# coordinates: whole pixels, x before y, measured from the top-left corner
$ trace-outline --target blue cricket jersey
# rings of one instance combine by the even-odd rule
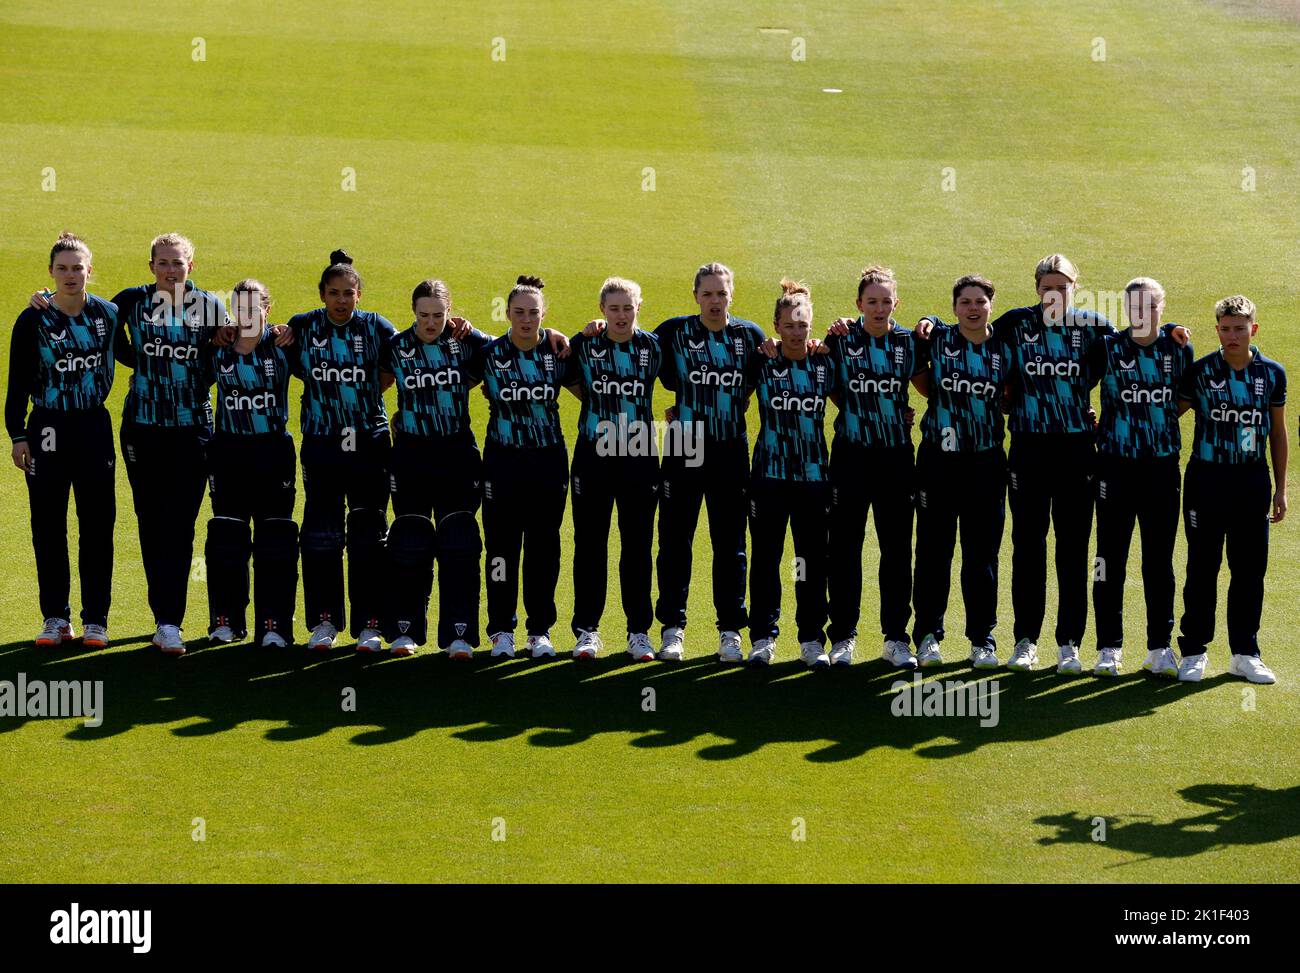
[[[845,335],[832,335],[827,338],[830,358],[836,368],[839,409],[834,425],[836,439],[872,447],[895,447],[911,444],[911,433],[904,416],[909,403],[909,382],[925,366],[917,352],[917,340],[912,332],[890,321],[888,331],[879,338],[868,335],[860,316]]]
[[[1090,377],[1101,384],[1101,408],[1097,444],[1100,453],[1131,459],[1153,458],[1180,454],[1181,446],[1177,391],[1184,375],[1192,365],[1191,346],[1180,347],[1168,332],[1171,325],[1162,328],[1154,343],[1143,345],[1134,340],[1130,329],[1106,337],[1093,345],[1089,355]]]
[[[212,350],[210,357],[211,374],[217,390],[216,428],[218,432],[236,435],[262,435],[272,433],[287,433],[289,362],[284,350],[275,345],[274,336],[268,329],[253,349],[243,355],[237,352],[233,344]]]
[[[825,418],[828,399],[837,389],[836,366],[824,356],[811,354],[800,360],[787,359],[780,352],[772,359],[757,350],[752,354],[746,376],[758,400],[760,428],[753,456],[752,475],[769,479],[805,482],[823,482],[829,478],[828,455],[825,433]]]
[[[392,425],[395,432],[425,437],[468,436],[474,440],[469,415],[470,359],[494,339],[474,328],[463,339],[456,339],[446,327],[432,342],[422,341],[414,324],[387,345],[381,356],[380,369],[395,376],[398,402]]]
[[[181,308],[176,307],[166,291],[159,292],[156,283],[122,290],[112,301],[118,308],[120,327],[115,343],[115,354],[119,362],[133,369],[124,407],[124,421],[168,427],[212,426],[211,383],[206,357],[215,331],[229,322],[224,305],[218,297],[186,281]]]
[[[923,367],[929,370],[930,388],[928,407],[921,423],[922,438],[947,452],[977,452],[1003,446],[1004,430],[1001,402],[1012,369],[1012,350],[1005,339],[994,332],[983,343],[973,343],[967,339],[958,326],[939,323],[932,330],[929,341],[917,341]]]
[[[1091,431],[1090,392],[1086,363],[1091,346],[1117,331],[1104,316],[1082,309],[1068,309],[1061,324],[1045,324],[1042,304],[1009,310],[992,323],[994,331],[1006,344],[1013,358],[1012,379],[1014,391],[1010,423],[1011,432],[1044,433],[1075,433]]]
[[[1189,402],[1195,414],[1195,431],[1192,452],[1194,458],[1208,462],[1231,465],[1267,462],[1270,434],[1272,426],[1271,407],[1286,405],[1286,372],[1280,364],[1264,356],[1252,346],[1253,358],[1246,368],[1236,371],[1229,366],[1219,350],[1196,360],[1185,375],[1179,390],[1179,398]]]
[[[289,360],[293,371],[303,382],[300,422],[303,435],[336,435],[349,428],[364,434],[373,434],[388,424],[380,385],[379,364],[384,347],[397,335],[395,327],[378,313],[357,309],[345,324],[336,324],[329,319],[324,307],[292,317],[288,323],[297,338]]]
[[[682,424],[700,422],[706,439],[721,440],[741,439],[746,436],[746,369],[751,356],[766,341],[763,331],[753,322],[729,316],[725,327],[717,332],[710,331],[697,314],[669,319],[654,330],[664,355],[660,381],[676,395],[675,408],[677,421]]]
[[[652,428],[654,383],[661,370],[663,360],[659,340],[655,335],[638,328],[625,342],[615,342],[605,333],[591,337],[579,334],[570,341],[570,354],[566,361],[566,385],[579,385],[582,390],[582,405],[578,425],[580,440],[593,442],[600,438],[602,428],[616,429],[621,423],[626,430],[639,423]]]
[[[483,382],[489,399],[490,409],[487,438],[489,443],[518,448],[533,448],[565,444],[560,422],[558,401],[565,374],[564,363],[556,357],[550,346],[548,330],[542,329],[535,348],[524,351],[515,346],[508,333],[493,340],[470,359],[469,368],[472,377]]]
[[[6,395],[6,428],[12,440],[17,442],[25,440],[28,402],[34,407],[60,411],[81,411],[101,406],[111,390],[114,374],[113,344],[118,325],[118,310],[115,304],[88,293],[82,311],[74,316],[67,315],[52,303],[45,310],[25,309],[16,321],[11,337],[8,385]]]

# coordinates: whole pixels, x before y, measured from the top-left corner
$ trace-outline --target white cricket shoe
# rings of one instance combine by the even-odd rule
[[[331,622],[321,621],[311,632],[308,643],[308,649],[316,651],[326,651],[332,648],[335,640],[339,634]]]
[[[927,634],[922,640],[918,648],[916,655],[917,664],[923,668],[936,667],[942,665],[943,661],[940,649],[940,644],[933,634]]]
[[[180,656],[184,654],[186,650],[185,642],[181,639],[179,626],[169,624],[159,625],[151,644],[157,646],[164,654]]]
[[[975,669],[989,670],[998,668],[1001,664],[994,647],[988,644],[978,645],[971,645],[970,660]]]
[[[852,664],[854,652],[856,645],[854,637],[834,643],[828,656],[830,664],[837,667],[847,667]]]
[[[1178,667],[1177,677],[1180,681],[1197,682],[1202,680],[1207,670],[1207,653],[1203,652],[1195,655],[1184,655]]]
[[[71,624],[68,620],[59,618],[48,618],[44,621],[42,630],[35,639],[35,647],[52,647],[76,638]]]
[[[83,646],[91,648],[106,648],[109,643],[109,639],[106,626],[91,623],[86,625],[82,639]]]
[[[274,631],[268,631],[263,637],[260,644],[263,647],[286,647],[286,641],[281,635]]]
[[[671,627],[663,630],[662,643],[657,656],[660,661],[681,661],[684,656],[684,630],[680,627]]]
[[[417,646],[413,639],[408,636],[400,636],[391,643],[390,650],[394,656],[403,657],[414,656],[417,652]]]
[[[529,635],[526,639],[525,647],[530,653],[533,659],[556,656],[556,650],[548,635],[544,633],[540,635]]]
[[[828,668],[831,662],[821,643],[813,641],[801,643],[800,650],[800,657],[807,667],[815,669]]]
[[[383,651],[382,638],[379,631],[372,629],[364,629],[360,634],[356,646],[356,651],[361,652],[365,652],[378,653]]]
[[[501,632],[490,636],[491,645],[490,658],[502,657],[511,659],[515,658],[515,641],[513,632]]]
[[[1166,647],[1149,651],[1141,668],[1161,677],[1172,678],[1177,678],[1179,665],[1178,657],[1171,648]]]
[[[720,633],[720,643],[718,653],[719,662],[726,664],[744,662],[744,657],[741,646],[741,639],[739,633],[728,630]]]
[[[1099,657],[1093,672],[1096,676],[1114,677],[1118,676],[1121,664],[1122,652],[1121,648],[1104,648],[1099,650]]]
[[[1230,674],[1244,678],[1250,682],[1260,684],[1273,684],[1276,680],[1275,674],[1266,666],[1258,656],[1251,655],[1233,654],[1230,661],[1229,668]]]
[[[759,665],[770,665],[775,659],[775,644],[772,638],[763,638],[753,644],[748,657],[748,662]]]
[[[917,665],[917,658],[911,653],[909,645],[905,642],[894,640],[889,640],[884,643],[881,657],[896,668],[907,669],[915,669]]]
[[[603,645],[602,641],[598,633],[582,630],[572,653],[573,659],[595,659]]]
[[[1036,644],[1027,639],[1022,639],[1017,642],[1007,663],[1007,668],[1017,671],[1028,671],[1034,669],[1039,662]]]
[[[235,638],[232,628],[227,625],[221,625],[212,631],[209,636],[210,641],[222,644],[228,644],[234,642]]]
[[[653,661],[655,657],[655,651],[646,633],[633,633],[628,636],[627,645],[627,652],[634,661],[641,662]]]
[[[1079,675],[1082,671],[1082,666],[1078,648],[1074,643],[1070,642],[1058,647],[1058,661],[1056,669],[1057,673],[1063,675]]]
[[[446,652],[449,659],[456,660],[468,660],[473,658],[473,648],[463,639],[454,640],[447,648]]]

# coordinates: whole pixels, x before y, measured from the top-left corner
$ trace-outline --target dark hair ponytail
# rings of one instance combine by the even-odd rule
[[[510,292],[507,301],[507,309],[517,296],[528,293],[536,294],[543,308],[545,306],[545,299],[541,293],[545,285],[543,280],[539,277],[528,275],[518,275],[516,284]]]
[[[330,263],[322,274],[319,285],[319,290],[322,296],[326,286],[334,277],[341,276],[349,278],[351,282],[358,292],[362,290],[362,282],[360,277],[353,267],[353,259],[347,251],[342,249],[336,249],[330,253]]]

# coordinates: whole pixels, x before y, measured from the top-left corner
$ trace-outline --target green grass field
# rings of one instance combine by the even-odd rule
[[[148,240],[175,228],[197,242],[195,281],[221,291],[250,274],[270,284],[276,321],[316,305],[315,282],[332,247],[348,247],[366,281],[363,304],[407,325],[410,288],[426,275],[446,278],[459,311],[494,334],[493,305],[520,272],[546,277],[550,324],[571,332],[595,313],[599,282],[617,272],[644,285],[646,325],[688,309],[694,267],[717,258],[737,272],[736,312],[767,326],[782,274],[811,283],[819,327],[852,308],[857,271],[870,261],[892,265],[902,279],[900,321],[947,308],[951,280],[976,270],[997,281],[999,310],[1031,302],[1033,263],[1060,250],[1082,267],[1081,288],[1114,291],[1138,273],[1160,278],[1169,293],[1167,318],[1192,326],[1198,352],[1213,349],[1213,301],[1243,291],[1259,304],[1263,350],[1298,371],[1300,127],[1295,81],[1300,26],[1271,4],[951,2],[940,5],[739,3],[355,4],[214,2],[176,10],[138,2],[65,6],[10,0],[0,12],[0,303],[13,317],[43,281],[50,243],[66,227],[91,242],[99,295],[148,280]],[[203,646],[175,663],[145,648],[152,632],[125,473],[120,469],[112,649],[37,654],[29,645],[39,627],[25,488],[14,468],[0,482],[8,545],[0,586],[0,678],[104,679],[105,722],[0,718],[0,881],[316,881],[729,880],[1285,882],[1300,874],[1300,791],[1295,762],[1300,682],[1294,619],[1300,576],[1300,510],[1273,532],[1262,646],[1280,681],[1253,694],[1226,676],[1226,638],[1211,646],[1212,679],[1192,688],[1137,677],[1143,611],[1134,555],[1129,570],[1127,675],[1115,682],[1002,673],[999,723],[890,715],[891,674],[879,659],[874,583],[864,593],[858,666],[846,673],[805,673],[788,634],[770,671],[719,670],[702,521],[685,665],[633,667],[618,650],[584,668],[569,662],[452,665],[432,653],[406,660]],[[1010,645],[1010,525],[1003,553],[1000,645]],[[204,634],[206,591],[192,583],[187,635]],[[605,636],[615,644],[623,629],[612,575]],[[558,596],[564,648],[572,597],[566,561]],[[960,634],[961,602],[954,592],[949,629]],[[125,383],[120,372],[110,408],[118,417]],[[356,689],[356,712],[341,710],[344,688]]]

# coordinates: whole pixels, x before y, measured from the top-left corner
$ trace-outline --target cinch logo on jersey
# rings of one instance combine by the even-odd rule
[[[274,392],[266,392],[250,395],[232,391],[225,396],[222,401],[225,408],[240,411],[274,409],[278,407],[278,400]]]
[[[426,388],[439,388],[462,384],[463,380],[460,370],[456,368],[426,370],[418,370],[404,377],[403,386],[411,390]]]
[[[553,401],[557,399],[556,389],[552,386],[522,385],[516,381],[511,381],[508,386],[503,386],[499,391],[499,397],[506,402],[520,402],[527,401],[538,402]]]
[[[939,384],[944,390],[960,395],[972,396],[984,399],[990,399],[997,389],[997,385],[990,381],[966,377],[960,371],[945,374]]]
[[[1181,437],[1177,412],[1177,385],[1191,365],[1191,348],[1179,348],[1167,332],[1162,332],[1151,345],[1141,346],[1127,331],[1104,338],[1088,359],[1093,379],[1100,378],[1101,408],[1097,447],[1101,453],[1128,458],[1150,458],[1180,453]]]
[[[688,374],[688,381],[692,384],[708,387],[733,388],[743,386],[743,373],[739,371],[721,371],[705,366],[692,369]]]
[[[752,378],[759,402],[760,428],[753,459],[754,475],[774,479],[813,482],[822,481],[828,478],[827,452],[824,429],[825,409],[828,397],[835,390],[836,370],[810,357],[799,361],[763,358],[753,367]]]
[[[908,384],[916,371],[917,359],[913,334],[891,322],[887,332],[878,338],[868,335],[860,319],[850,326],[849,334],[828,338],[829,356],[837,373],[837,383],[844,392],[835,422],[835,435],[848,441],[869,446],[896,447],[910,443],[911,439],[905,416],[908,405]]]
[[[599,376],[590,386],[592,392],[599,395],[635,396],[637,397],[644,396],[646,392],[646,384],[638,379],[623,381]]]
[[[218,393],[217,429],[222,432],[243,435],[254,435],[284,431],[287,421],[288,362],[283,352],[274,346],[274,339],[268,335],[249,353],[241,355],[229,347],[217,350],[214,355],[215,377]]]
[[[1284,405],[1286,397],[1286,373],[1280,365],[1256,351],[1249,365],[1237,372],[1228,365],[1220,352],[1213,353],[1195,362],[1180,388],[1180,397],[1191,401],[1196,417],[1193,456],[1204,461],[1231,464],[1265,462],[1272,425],[1272,408]]]
[[[1027,374],[1034,376],[1078,377],[1083,373],[1080,363],[1076,361],[1044,361],[1041,356],[1036,356],[1031,360],[1025,362],[1024,369]]]
[[[1215,405],[1210,412],[1210,418],[1218,422],[1235,423],[1245,425],[1263,425],[1265,413],[1258,409],[1241,409],[1226,405]]]
[[[800,397],[791,395],[788,390],[783,390],[780,395],[770,399],[768,404],[771,408],[779,411],[824,412],[826,401],[821,395]]]
[[[199,349],[196,345],[165,342],[160,338],[156,338],[141,345],[141,351],[150,357],[165,358],[180,361],[196,361],[199,357]]]
[[[1064,323],[1045,324],[1042,305],[1012,309],[993,323],[994,333],[1013,350],[1012,370],[1019,377],[1019,392],[1014,401],[1010,424],[1013,432],[1049,433],[1082,432],[1091,430],[1089,386],[1084,365],[1094,344],[1115,333],[1115,329],[1104,317],[1086,309],[1070,309]]]
[[[107,327],[103,315],[109,313],[100,298],[89,295],[82,313],[71,319],[52,306],[43,312],[29,311],[39,319],[36,325],[39,368],[33,399],[35,404],[53,408],[85,408],[100,404],[111,386],[113,360],[107,340]],[[97,388],[104,385],[102,395]],[[106,374],[97,374],[102,369]]]
[[[469,377],[468,364],[472,356],[492,340],[486,335],[472,328],[463,340],[452,338],[446,329],[430,342],[421,341],[414,324],[384,351],[380,368],[397,376],[398,408],[393,421],[393,429],[413,436],[473,436],[469,423],[468,408]]]
[[[1121,401],[1132,404],[1147,404],[1164,405],[1172,403],[1174,399],[1174,393],[1171,387],[1148,389],[1143,388],[1137,384],[1133,384],[1120,393]]]
[[[664,385],[676,393],[675,407],[678,419],[684,422],[702,422],[710,439],[724,440],[745,436],[745,400],[748,387],[744,371],[750,356],[766,339],[761,329],[751,322],[732,317],[719,332],[711,332],[697,316],[672,318],[662,323],[655,332],[667,361],[663,376]]]
[[[381,354],[397,334],[391,323],[375,312],[357,310],[345,325],[332,323],[323,307],[296,317],[288,323],[298,338],[294,369],[304,382],[301,415],[302,430],[305,435],[338,435],[348,427],[364,433],[372,433],[388,423],[378,376]]]
[[[866,373],[859,372],[848,384],[849,391],[854,393],[878,395],[892,394],[901,391],[905,384],[900,379],[894,378],[887,378],[881,379],[868,377]]]
[[[123,418],[130,422],[175,427],[212,424],[210,393],[211,377],[203,350],[209,346],[215,329],[226,321],[224,305],[213,295],[187,283],[182,307],[179,314],[170,299],[154,285],[128,289],[115,297],[121,319],[125,321],[135,355],[135,366],[126,400]]]
[[[579,420],[580,437],[586,440],[605,441],[611,427],[653,430],[654,426],[652,397],[655,379],[660,369],[662,358],[658,338],[638,328],[626,341],[615,342],[606,335],[590,337],[580,335],[572,342],[566,385],[580,384],[586,391]]]
[[[542,330],[539,345],[528,351],[519,350],[506,335],[491,342],[472,360],[470,372],[481,376],[490,402],[489,439],[503,445],[528,448],[563,444],[563,436],[559,422],[558,397],[563,375],[555,366],[554,356],[549,350],[549,331]]]
[[[101,367],[105,356],[101,353],[95,353],[88,355],[75,355],[69,352],[66,357],[55,360],[55,370],[64,373],[82,372]]]
[[[311,371],[311,377],[319,382],[325,382],[358,384],[366,380],[366,371],[358,365],[347,365],[339,366],[327,361],[314,365]]]
[[[956,326],[939,324],[934,327],[929,343],[919,343],[920,358],[929,363],[933,391],[921,425],[923,438],[947,452],[976,452],[1000,446],[1003,440],[1003,424],[1000,401],[1007,377],[1010,359],[1004,342],[996,332],[979,345],[968,341]]]

